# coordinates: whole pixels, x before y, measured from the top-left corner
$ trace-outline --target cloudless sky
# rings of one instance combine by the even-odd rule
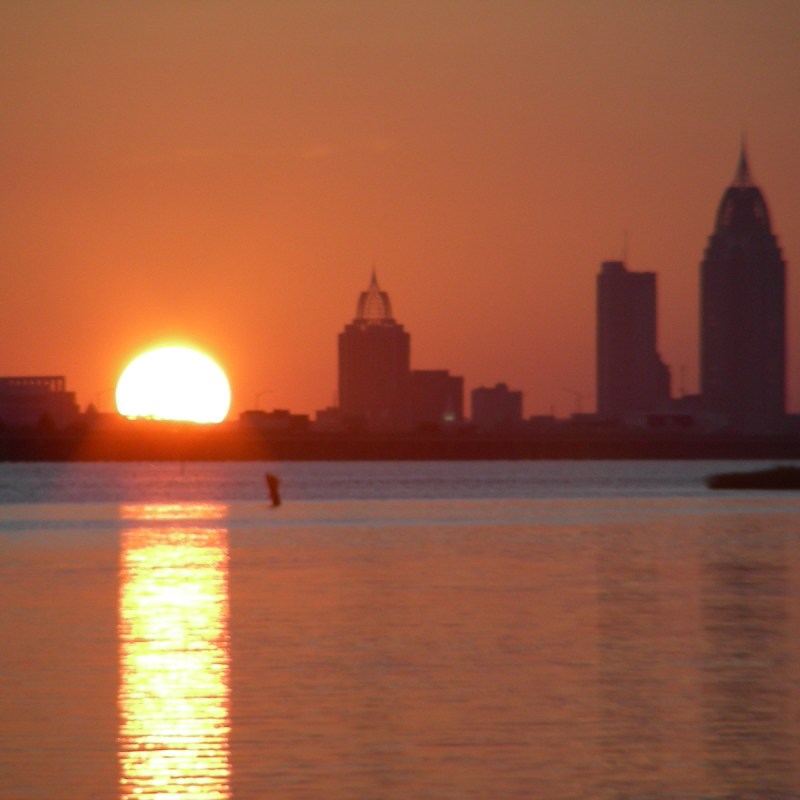
[[[747,136],[752,175],[765,194],[789,270],[790,406],[800,410],[800,144],[800,4],[794,0],[407,0],[257,0],[105,2],[0,0],[0,291],[0,374],[65,374],[80,403],[112,410],[114,384],[126,363],[148,346],[164,342],[196,345],[220,361],[234,384],[234,413],[257,405],[311,412],[335,402],[337,334],[351,318],[373,267],[411,338],[413,368],[446,368],[465,377],[467,390],[501,381],[524,391],[526,414],[594,409],[595,281],[601,260],[627,256],[629,269],[658,272],[660,352],[672,369],[674,394],[697,390],[699,265],[722,193],[734,175],[742,132]]]

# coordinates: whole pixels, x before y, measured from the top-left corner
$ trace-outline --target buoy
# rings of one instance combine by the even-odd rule
[[[271,473],[266,473],[266,483],[272,502],[273,507],[277,507],[281,504],[280,489],[280,481],[278,477]]]

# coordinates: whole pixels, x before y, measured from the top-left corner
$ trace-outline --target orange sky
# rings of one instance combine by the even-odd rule
[[[627,230],[629,268],[659,273],[660,349],[673,371],[674,392],[697,390],[698,267],[722,192],[735,172],[741,132],[747,132],[752,173],[765,194],[789,268],[790,406],[800,411],[800,296],[794,270],[800,267],[800,4],[790,0],[540,2],[536,0],[272,1],[18,2],[0,2],[0,62],[2,73],[0,252],[4,312],[0,318],[0,374],[64,374],[82,406],[91,401],[110,411],[115,381],[128,360],[153,343],[193,343],[218,359],[232,379],[235,412],[256,405],[310,412],[332,403],[336,387],[336,335],[352,317],[373,265],[412,341],[412,367],[448,369],[465,377],[467,389],[502,381],[525,392],[525,413],[571,412],[594,408],[594,284],[600,261],[621,256]]]

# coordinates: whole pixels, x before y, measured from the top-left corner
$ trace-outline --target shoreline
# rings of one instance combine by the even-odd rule
[[[193,461],[411,461],[582,460],[800,460],[800,436],[671,435],[663,433],[603,431],[513,435],[488,435],[473,433],[425,433],[416,434],[268,432],[237,428],[144,422],[116,429],[90,429],[74,431],[0,430],[0,461],[12,462]]]

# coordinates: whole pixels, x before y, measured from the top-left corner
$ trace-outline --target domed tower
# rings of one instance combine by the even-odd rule
[[[759,188],[752,182],[745,148],[743,144],[734,182],[725,191],[717,213],[715,229],[710,238],[701,267],[701,393],[704,407],[724,420],[733,430],[755,433],[780,430],[785,420],[785,264],[776,238],[772,232],[767,205]]]
[[[388,293],[381,290],[378,284],[374,269],[368,290],[360,293],[356,313],[355,321],[359,322],[379,324],[394,322]]]
[[[388,294],[380,289],[374,270],[369,287],[359,295],[355,318],[339,335],[338,344],[339,366],[339,406],[344,421],[374,430],[401,430],[409,425],[408,405],[410,366],[410,335],[394,320]]]

